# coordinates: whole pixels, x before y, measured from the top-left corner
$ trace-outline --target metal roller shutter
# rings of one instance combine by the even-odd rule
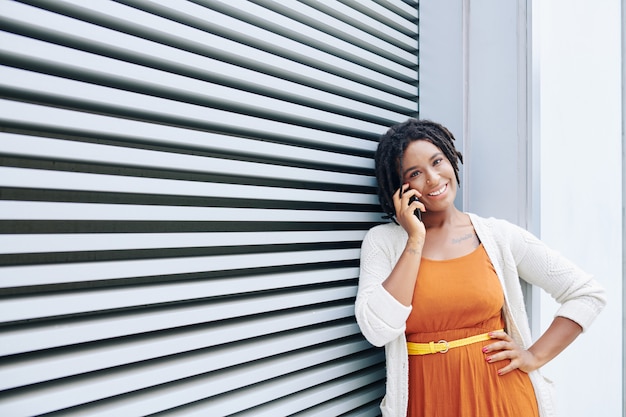
[[[417,114],[417,4],[404,0],[342,1],[95,0],[0,1],[0,416],[60,415],[309,416],[378,416],[378,403],[384,391],[384,356],[362,338],[353,317],[360,242],[366,230],[380,221],[372,162],[377,137],[389,124]]]

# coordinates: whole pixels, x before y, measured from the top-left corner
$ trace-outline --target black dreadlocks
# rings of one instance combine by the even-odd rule
[[[395,192],[401,185],[400,165],[404,152],[409,144],[415,140],[426,140],[432,143],[442,151],[454,168],[457,182],[460,186],[458,161],[463,162],[462,154],[456,150],[453,142],[455,138],[449,130],[440,124],[427,120],[420,120],[411,118],[406,121],[392,126],[386,133],[381,136],[375,155],[375,170],[378,186],[378,194],[381,206],[388,218],[395,219],[395,210],[392,197]]]

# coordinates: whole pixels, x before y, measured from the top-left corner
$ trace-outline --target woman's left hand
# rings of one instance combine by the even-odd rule
[[[506,365],[498,370],[498,375],[504,375],[516,369],[520,370],[527,373],[538,369],[539,365],[533,353],[520,347],[505,331],[495,331],[490,333],[491,339],[499,339],[494,343],[487,345],[482,349],[486,356],[485,358],[488,363],[495,363],[507,360],[511,361]]]

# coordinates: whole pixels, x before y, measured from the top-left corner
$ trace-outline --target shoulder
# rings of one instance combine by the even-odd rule
[[[484,218],[473,214],[469,214],[477,234],[480,240],[495,251],[498,251],[503,254],[507,253],[511,254],[518,259],[522,257],[531,249],[546,249],[545,244],[529,231],[504,219],[492,218]]]
[[[404,229],[400,226],[394,223],[385,223],[372,227],[366,234],[363,241],[362,248],[367,251],[381,251],[390,254],[397,252],[397,248],[402,248],[406,241],[407,235]]]
[[[506,220],[498,218],[492,217],[483,217],[474,213],[467,213],[472,221],[472,224],[477,225],[481,227],[495,228],[496,229],[505,228],[510,226],[514,226],[513,224]]]
[[[386,259],[390,262],[396,261],[402,252],[403,248],[406,243],[407,235],[402,227],[394,223],[386,223],[372,227],[366,234],[361,247],[361,266],[366,265],[373,261],[379,262],[382,259]]]
[[[375,226],[368,230],[365,237],[366,240],[371,240],[379,242],[388,242],[401,241],[405,236],[406,238],[406,233],[402,227],[394,223],[390,222],[388,223],[380,224]]]
[[[529,233],[525,229],[506,220],[493,217],[486,218],[472,213],[466,213],[469,215],[473,225],[479,235],[484,234],[482,235],[488,234],[496,238],[501,238],[510,237],[514,235],[524,235]]]

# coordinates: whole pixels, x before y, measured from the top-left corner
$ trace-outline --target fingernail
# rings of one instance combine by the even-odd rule
[[[491,362],[492,358],[490,357],[486,357],[486,361],[489,362]]]
[[[488,349],[487,347],[483,347],[482,350],[483,353],[485,353],[489,350]]]

